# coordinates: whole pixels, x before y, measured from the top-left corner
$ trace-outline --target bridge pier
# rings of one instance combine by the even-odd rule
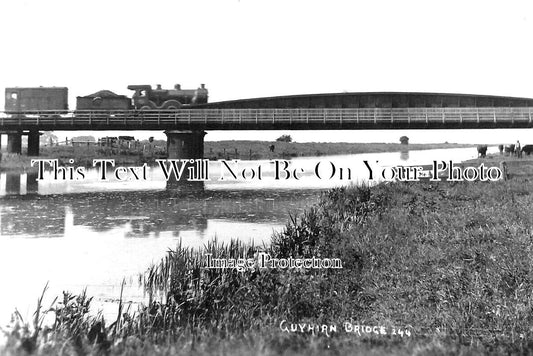
[[[204,137],[206,133],[203,131],[188,131],[168,130],[164,132],[167,136],[167,155],[169,159],[198,159],[203,158],[204,150]]]
[[[39,144],[40,134],[38,130],[36,131],[34,130],[30,130],[28,134],[28,156],[39,156]]]
[[[8,153],[12,153],[21,154],[22,146],[22,132],[18,131],[14,131],[16,132],[8,132],[7,134],[8,138],[7,147],[7,151]]]
[[[167,159],[199,159],[203,158],[204,152],[204,137],[206,132],[202,130],[197,131],[167,130],[165,133],[167,137]],[[186,173],[178,182],[173,175],[167,182],[167,188],[174,189],[192,191],[203,191],[204,185],[204,181],[187,181],[188,176]],[[187,163],[184,172],[188,172],[188,167],[194,165]]]

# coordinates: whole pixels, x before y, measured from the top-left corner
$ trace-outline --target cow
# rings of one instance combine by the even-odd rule
[[[485,158],[486,156],[487,149],[487,145],[478,145],[477,147],[478,157]]]
[[[509,154],[510,156],[514,155],[515,151],[515,145],[513,144],[509,144],[511,145],[505,145],[504,149],[505,155]]]
[[[521,151],[527,155],[530,155],[533,151],[533,145],[525,145],[523,146]]]

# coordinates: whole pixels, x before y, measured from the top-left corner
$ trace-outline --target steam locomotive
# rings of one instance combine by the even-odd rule
[[[129,85],[127,89],[134,90],[132,98],[114,93],[108,90],[102,90],[90,95],[76,97],[76,110],[159,110],[163,109],[170,110],[184,108],[189,108],[208,102],[208,91],[203,83],[198,89],[182,89],[177,83],[173,89],[162,89],[160,84],[154,89],[149,85]],[[5,89],[5,112],[10,113],[33,111],[51,111],[55,113],[62,113],[68,111],[68,87],[13,87]]]

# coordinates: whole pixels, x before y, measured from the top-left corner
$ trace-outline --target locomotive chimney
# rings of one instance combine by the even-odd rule
[[[205,89],[205,84],[201,84],[201,89]]]
[[[157,86],[156,90],[162,90],[161,84],[157,84]]]
[[[181,85],[179,84],[175,84],[174,88],[177,90],[181,90]]]

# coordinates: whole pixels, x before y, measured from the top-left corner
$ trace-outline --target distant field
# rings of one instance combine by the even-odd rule
[[[475,147],[474,145],[449,143],[429,144],[414,144],[404,145],[392,143],[311,143],[252,141],[207,141],[204,145],[204,157],[210,159],[240,159],[245,160],[270,159],[300,157],[369,153],[394,152],[405,150],[418,150]],[[161,140],[157,140],[152,143],[141,142],[139,149],[113,148],[106,148],[95,146],[63,146],[41,147],[40,158],[58,159],[61,164],[68,164],[69,159],[74,159],[77,165],[91,166],[94,158],[100,157],[113,158],[117,164],[138,164],[154,162],[155,158],[165,158],[166,142]],[[18,170],[31,169],[30,164],[31,158],[24,155],[6,154],[4,151],[0,165],[0,170]],[[274,145],[274,151],[270,150],[270,145]]]
[[[313,142],[309,143],[285,142],[243,141],[218,141],[216,142],[205,142],[204,155],[208,158],[223,158],[228,157],[232,158],[237,157],[243,159],[260,159],[283,158],[306,156],[323,156],[349,154],[389,152],[395,152],[405,150],[419,150],[468,147],[475,147],[475,145],[447,143],[429,144],[412,144],[404,145],[397,143],[321,143]],[[270,152],[269,146],[274,145],[274,151]]]

